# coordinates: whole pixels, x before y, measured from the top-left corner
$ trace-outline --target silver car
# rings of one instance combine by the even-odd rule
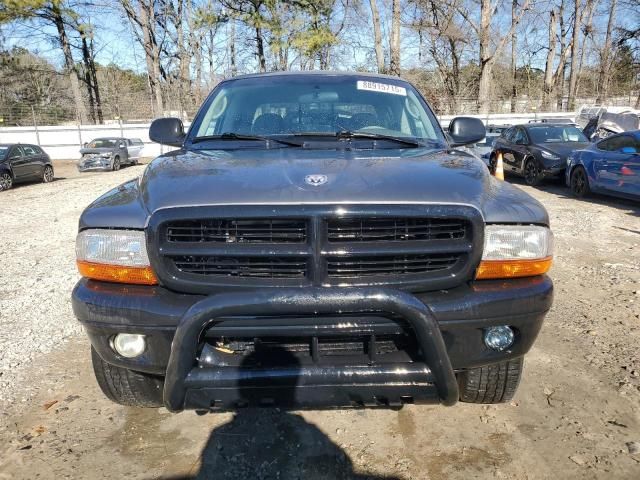
[[[141,152],[144,146],[142,140],[138,139],[131,139],[116,137],[108,137],[106,138],[97,138],[88,143],[80,150],[81,158],[78,163],[78,170],[82,172],[94,170],[119,170],[122,165],[136,165],[139,160]]]

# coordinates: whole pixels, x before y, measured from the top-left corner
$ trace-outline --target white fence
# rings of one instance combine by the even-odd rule
[[[27,127],[6,127],[0,128],[0,144],[7,143],[24,143],[40,145],[53,159],[79,159],[79,150],[84,143],[98,137],[110,136],[132,138],[140,138],[144,143],[144,148],[141,154],[144,157],[154,157],[172,147],[163,147],[150,141],[148,134],[149,123],[142,124],[127,124],[51,126]],[[532,120],[543,118],[574,118],[575,113],[534,113],[530,114],[509,114],[467,115],[482,119],[486,124],[501,125],[509,125],[528,122]],[[444,128],[454,116],[449,115],[438,117]]]

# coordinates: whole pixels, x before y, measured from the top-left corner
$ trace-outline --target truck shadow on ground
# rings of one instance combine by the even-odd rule
[[[374,475],[365,473],[356,473],[352,462],[348,455],[323,432],[298,414],[274,408],[247,408],[238,410],[231,421],[213,430],[201,454],[199,471],[189,476],[168,477],[164,480],[214,479],[271,479],[340,480],[344,479],[367,480],[399,480],[399,477]],[[300,367],[296,359],[291,353],[281,350],[277,354],[280,360],[286,357],[289,366],[293,362]],[[295,387],[283,391],[282,403],[286,404],[294,399]],[[253,363],[250,355],[246,363]],[[243,386],[241,381],[239,387]]]

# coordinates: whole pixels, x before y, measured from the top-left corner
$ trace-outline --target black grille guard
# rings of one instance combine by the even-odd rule
[[[184,410],[188,384],[188,376],[193,369],[202,332],[215,325],[220,317],[248,315],[260,316],[285,315],[329,315],[343,312],[356,313],[376,313],[402,317],[412,326],[426,363],[431,372],[440,402],[448,406],[456,404],[459,396],[458,386],[437,321],[428,307],[411,294],[391,289],[371,287],[362,288],[313,287],[302,290],[297,288],[268,288],[250,292],[212,295],[195,304],[187,311],[177,328],[171,347],[171,351],[166,373],[164,389],[164,404],[171,412]]]

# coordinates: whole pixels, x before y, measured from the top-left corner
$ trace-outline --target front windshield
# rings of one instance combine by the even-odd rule
[[[115,139],[111,139],[105,138],[103,139],[95,139],[88,144],[87,147],[90,148],[112,148],[116,146],[119,140]]]
[[[539,127],[530,127],[528,131],[531,137],[533,143],[537,144],[544,143],[571,142],[588,142],[588,140],[580,130],[574,126],[543,126]]]
[[[377,78],[364,80],[355,76],[320,76],[312,75],[255,77],[226,82],[209,98],[195,121],[190,134],[191,140],[195,138],[228,134],[274,137],[311,135],[320,136],[334,136],[339,132],[380,135],[443,143],[444,138],[435,118],[408,83],[396,79]]]

